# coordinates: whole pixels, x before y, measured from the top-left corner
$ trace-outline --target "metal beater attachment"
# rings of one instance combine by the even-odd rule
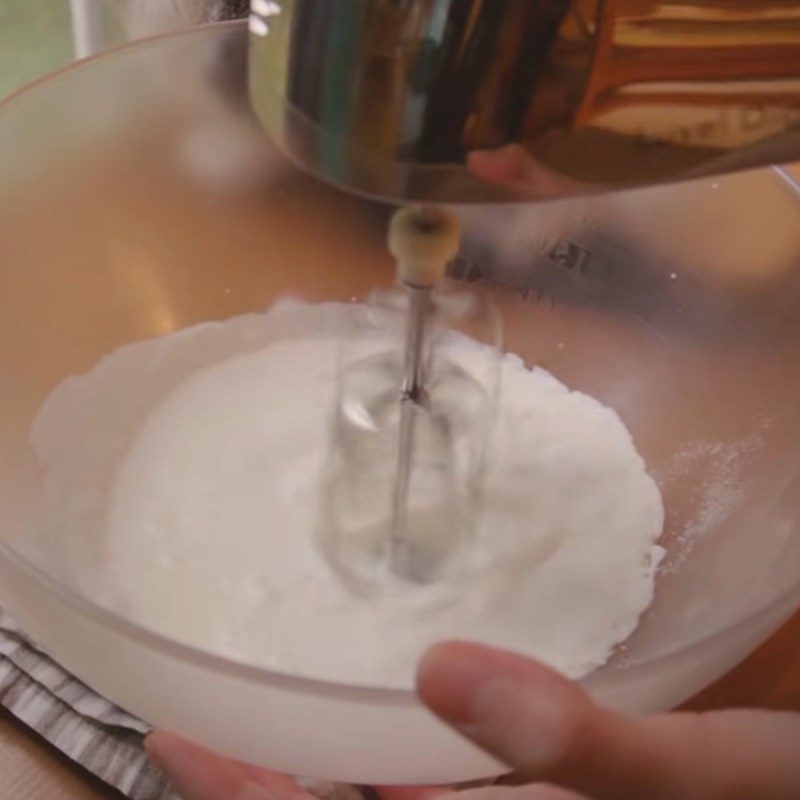
[[[322,492],[323,500],[318,542],[331,563],[353,589],[364,594],[447,581],[458,573],[473,537],[477,492],[498,381],[499,349],[481,346],[455,332],[461,327],[491,346],[499,342],[485,302],[476,291],[441,281],[459,246],[459,224],[453,216],[437,208],[406,208],[396,212],[389,227],[388,246],[397,263],[398,289],[376,293],[366,302],[345,308],[336,383],[336,405]]]
[[[397,452],[397,476],[393,494],[389,558],[390,569],[397,574],[406,577],[413,573],[410,557],[408,537],[408,505],[415,431],[416,408],[425,402],[423,359],[427,318],[429,313],[433,287],[444,277],[448,265],[458,253],[460,236],[459,222],[451,215],[437,208],[404,208],[395,213],[390,225],[388,241],[390,253],[396,258],[398,278],[409,294],[405,339],[403,378],[400,393],[400,419]]]

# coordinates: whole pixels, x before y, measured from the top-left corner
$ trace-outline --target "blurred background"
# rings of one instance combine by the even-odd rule
[[[73,57],[69,3],[65,0],[1,0],[0,5],[0,98],[7,96],[10,92],[50,71],[68,63]]]
[[[70,62],[76,55],[76,42],[81,55],[121,41],[123,37],[116,0],[0,0],[0,100],[21,87]],[[73,16],[70,11],[71,5],[75,10],[74,16],[83,32],[73,39]]]

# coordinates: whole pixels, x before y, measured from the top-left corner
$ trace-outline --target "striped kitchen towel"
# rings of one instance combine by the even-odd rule
[[[143,747],[143,739],[151,728],[144,722],[132,716],[96,693],[69,673],[28,639],[11,617],[0,608],[0,705],[73,761],[132,800],[180,800],[166,778],[149,760]],[[365,800],[376,795],[355,786],[300,779],[302,785],[322,800]]]
[[[10,616],[0,609],[0,705],[72,760],[132,800],[178,800],[166,777],[147,759],[142,743],[149,726],[110,703],[71,675],[28,640]]]

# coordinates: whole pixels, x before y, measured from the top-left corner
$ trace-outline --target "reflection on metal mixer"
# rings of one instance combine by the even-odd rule
[[[522,142],[546,175],[538,194],[549,196],[576,194],[592,187],[640,185],[800,158],[800,9],[794,0],[739,0],[730,4],[712,0],[458,0],[281,0],[254,0],[251,21],[251,94],[262,123],[288,150],[318,174],[354,190],[398,198],[448,201],[493,199],[497,194],[455,166],[464,164],[473,150],[497,148],[511,142]]]

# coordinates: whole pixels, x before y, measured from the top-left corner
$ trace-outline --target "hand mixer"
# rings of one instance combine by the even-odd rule
[[[394,572],[407,575],[410,571],[406,541],[408,524],[407,515],[413,456],[415,409],[425,402],[423,360],[425,331],[433,287],[442,279],[448,265],[458,252],[459,230],[457,220],[443,212],[428,208],[416,209],[409,208],[396,213],[391,223],[388,241],[390,251],[397,261],[399,279],[408,290],[409,297],[404,352],[403,375],[400,390],[400,421],[397,446],[397,473],[392,498],[389,562],[390,567]]]
[[[389,242],[409,294],[403,375],[394,398],[400,409],[396,435],[397,465],[391,508],[389,559],[396,573],[409,572],[402,553],[414,437],[414,413],[424,393],[421,355],[431,290],[458,249],[457,229],[441,211],[432,211],[432,204],[542,199],[684,179],[784,161],[800,155],[800,16],[793,2],[748,0],[727,6],[708,0],[667,4],[650,0],[356,0],[253,0],[251,15],[250,82],[252,103],[264,127],[290,155],[321,177],[355,192],[425,205],[424,209],[401,211],[392,224]],[[504,186],[486,179],[473,152],[503,148],[511,142],[522,143],[528,154]]]
[[[451,326],[465,324],[473,329],[485,322],[484,339],[493,342],[499,332],[496,319],[477,295],[441,285],[447,268],[458,251],[460,228],[456,217],[440,208],[411,205],[394,213],[389,226],[388,247],[396,262],[397,290],[377,292],[364,306],[361,321],[346,327],[339,356],[337,401],[323,491],[324,498],[320,542],[331,561],[356,589],[375,588],[375,578],[393,575],[414,583],[426,583],[453,571],[454,561],[469,540],[480,487],[488,428],[497,387],[499,352],[489,347],[472,353],[472,373],[453,361],[449,353],[455,341]]]

